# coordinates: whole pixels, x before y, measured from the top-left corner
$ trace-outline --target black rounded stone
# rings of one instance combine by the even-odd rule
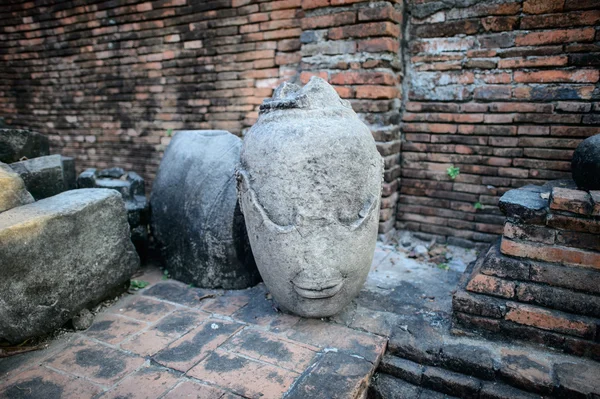
[[[581,142],[574,152],[572,160],[572,176],[579,189],[590,190],[600,190],[600,134],[588,138]]]

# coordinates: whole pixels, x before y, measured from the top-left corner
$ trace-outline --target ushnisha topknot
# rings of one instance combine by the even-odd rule
[[[336,108],[344,108],[351,109],[351,105],[348,101],[341,99],[335,89],[323,79],[315,76],[313,76],[305,86],[301,87],[293,83],[285,82],[278,86],[274,92],[272,98],[265,99],[260,107],[260,114],[267,113],[276,110],[297,108],[295,109],[313,109]]]

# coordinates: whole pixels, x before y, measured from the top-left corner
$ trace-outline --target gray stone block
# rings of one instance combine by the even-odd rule
[[[9,163],[18,162],[24,157],[29,159],[47,155],[49,154],[49,141],[48,137],[39,133],[23,129],[5,128],[0,128],[0,162]]]
[[[47,333],[61,326],[84,308],[93,305],[124,288],[131,275],[139,267],[139,259],[132,244],[122,198],[113,190],[91,189],[69,191],[1,213],[0,222],[0,338],[16,343],[33,336]]]
[[[20,175],[24,182],[27,189],[33,196],[37,200],[47,198],[62,192],[66,190],[63,172],[62,161],[60,155],[50,155],[27,160],[10,164],[11,168]]]
[[[176,134],[167,149],[161,162],[151,194],[151,222],[153,235],[163,256],[168,270],[175,279],[204,288],[241,289],[255,284],[260,280],[247,239],[243,217],[240,212],[237,199],[234,172],[238,164],[242,144],[239,138],[226,131],[181,131]]]

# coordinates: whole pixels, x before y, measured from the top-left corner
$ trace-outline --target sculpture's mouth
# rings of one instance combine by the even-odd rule
[[[292,283],[296,292],[302,297],[309,299],[320,299],[332,297],[340,291],[343,285],[343,280],[341,275],[331,278],[325,281],[313,279],[300,274],[300,275],[293,279]]]

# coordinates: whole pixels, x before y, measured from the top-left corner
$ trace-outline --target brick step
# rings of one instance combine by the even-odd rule
[[[591,317],[583,316],[510,300],[492,297],[458,289],[453,298],[453,319],[455,330],[465,330],[464,333],[468,333],[468,329],[475,329],[489,336],[498,334],[515,339],[521,339],[527,342],[550,346],[569,354],[586,357],[600,361],[600,319]]]
[[[566,353],[600,360],[600,295],[583,292],[584,287],[597,291],[597,286],[600,281],[600,273],[579,268],[573,268],[508,257],[500,253],[499,244],[494,244],[472,264],[464,274],[453,297],[453,326],[466,334],[468,329],[474,329],[488,336],[499,335],[556,348]],[[561,285],[572,288],[559,288],[555,285]]]
[[[530,393],[500,382],[483,380],[463,374],[432,366],[426,366],[394,356],[386,355],[382,361],[377,373],[373,379],[369,393],[371,399],[385,399],[400,398],[404,399],[419,398],[469,398],[492,399],[533,399],[540,398],[539,394]]]
[[[416,385],[410,383],[406,381],[384,373],[376,373],[369,388],[367,399],[453,399],[457,397],[451,396],[438,392]]]
[[[377,371],[425,388],[460,397],[503,398],[521,397],[526,398],[543,396],[550,397],[587,398],[593,395],[600,395],[600,363],[589,359],[581,358],[527,345],[518,345],[511,342],[498,340],[492,341],[474,337],[452,335],[426,325],[419,326],[415,324],[404,333],[393,336],[388,345],[388,353],[384,357]]]

